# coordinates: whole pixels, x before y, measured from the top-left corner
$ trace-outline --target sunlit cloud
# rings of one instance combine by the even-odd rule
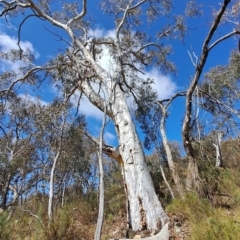
[[[103,118],[103,112],[101,111],[95,106],[84,96],[82,96],[80,103],[79,112],[84,115],[88,117],[90,117],[100,120],[104,119]],[[79,93],[76,93],[71,96],[70,101],[73,105],[73,106],[77,107],[79,99]]]
[[[110,132],[109,133],[108,131],[104,133],[104,139],[105,143],[111,145],[112,143],[116,138],[116,136]]]
[[[152,70],[148,71],[146,71],[144,77],[145,79],[149,78],[154,80],[154,83],[152,84],[152,88],[157,91],[159,101],[160,100],[165,99],[170,97],[174,95],[175,94],[177,90],[177,86],[175,82],[173,82],[171,78],[167,76],[161,74],[158,70],[153,68]]]

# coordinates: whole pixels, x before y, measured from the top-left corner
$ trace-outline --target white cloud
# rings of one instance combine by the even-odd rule
[[[152,84],[152,88],[157,91],[158,95],[158,99],[160,100],[168,98],[174,95],[174,94],[177,90],[177,86],[175,82],[172,81],[170,77],[162,75],[157,69],[154,68],[150,71],[145,73],[144,77],[145,79],[149,78],[154,80],[154,83]]]
[[[102,56],[98,61],[101,67],[108,71],[110,74],[114,74],[115,70],[116,70],[116,66],[115,62],[111,56],[111,55],[108,48],[105,46],[103,46]],[[115,39],[116,34],[115,31],[116,30],[105,30],[100,28],[96,28],[95,30],[91,29],[89,32],[89,37],[100,38],[102,37],[107,38]]]
[[[111,38],[115,38],[116,34],[114,29],[110,30],[106,30],[101,28],[95,28],[97,29],[92,30],[94,29],[90,29],[89,32],[89,37],[101,38],[102,37],[109,38],[107,37]]]
[[[104,135],[104,139],[105,143],[111,145],[112,143],[116,138],[116,136],[110,132],[105,132]]]
[[[17,42],[18,40],[14,37],[12,37],[3,32],[0,32],[0,47],[2,52],[6,53],[10,51],[11,49],[16,50],[20,49],[19,48],[18,44],[17,46]],[[11,70],[16,71],[18,71],[19,67],[25,66],[24,65],[23,61],[19,60],[13,62],[13,61],[2,59],[1,61],[2,65],[0,70],[3,71]],[[31,42],[27,41],[22,41],[21,40],[20,45],[23,51],[29,50],[37,59],[39,57],[39,53],[35,50]]]
[[[82,99],[81,99],[79,111],[84,115],[88,117],[92,117],[96,119],[101,120],[103,119],[103,115],[102,111],[101,111],[96,107],[84,96],[82,96]],[[79,97],[79,93],[75,93],[77,94],[72,95],[70,99],[71,103],[75,106],[77,106],[78,101]]]

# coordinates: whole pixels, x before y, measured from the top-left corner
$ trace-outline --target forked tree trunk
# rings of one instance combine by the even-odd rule
[[[120,145],[119,150],[121,157],[127,195],[128,207],[128,219],[129,225],[134,231],[148,229],[154,232],[160,230],[168,220],[168,217],[162,207],[154,189],[153,184],[145,159],[142,147],[130,114],[129,110],[122,92],[117,84],[115,91],[114,100],[111,107],[112,113],[112,117],[118,136]]]

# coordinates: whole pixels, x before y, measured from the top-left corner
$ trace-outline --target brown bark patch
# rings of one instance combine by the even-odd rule
[[[142,226],[142,229],[140,230],[147,230],[147,226],[146,215],[145,211],[142,205],[142,199],[139,197],[138,196],[139,206],[141,218],[140,222]]]

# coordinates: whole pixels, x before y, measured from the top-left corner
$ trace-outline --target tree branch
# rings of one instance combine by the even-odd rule
[[[54,25],[59,27],[65,30],[66,30],[68,26],[64,24],[63,24],[56,20],[51,17],[42,11],[41,10],[32,0],[27,0],[31,3],[25,6],[28,7],[30,7],[36,11],[39,15],[39,16],[44,18],[45,19],[49,21]]]
[[[207,96],[217,103],[218,104],[222,106],[229,111],[234,114],[239,118],[240,118],[240,113],[227,105],[220,101],[216,98],[212,96],[206,92],[201,90],[199,90],[199,92]]]
[[[67,26],[69,26],[75,22],[81,19],[86,15],[87,9],[87,0],[83,0],[83,5],[82,9],[83,8],[81,13],[75,17],[68,21]]]
[[[210,45],[208,52],[209,51],[213,48],[218,44],[224,40],[227,39],[236,34],[240,34],[240,30],[235,30],[231,32],[222,37],[217,40],[212,44],[211,43],[211,47]]]

